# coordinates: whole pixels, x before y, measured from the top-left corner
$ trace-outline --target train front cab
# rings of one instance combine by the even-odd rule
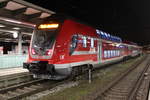
[[[28,60],[27,62],[23,64],[23,67],[27,69],[33,74],[35,75],[33,76],[38,78],[42,77],[48,79],[55,76],[56,73],[54,64],[53,64],[55,60],[54,56],[53,56],[55,52],[55,48],[56,40],[58,34],[61,28],[61,24],[56,22],[52,22],[51,20],[51,22],[43,24],[41,24],[35,29],[32,37],[29,51],[29,55]]]

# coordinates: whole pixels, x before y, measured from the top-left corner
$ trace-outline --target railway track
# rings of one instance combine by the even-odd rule
[[[18,84],[32,80],[33,80],[32,75],[27,72],[25,72],[23,73],[12,74],[10,75],[0,76],[0,88],[2,88],[10,86],[16,84]]]
[[[142,81],[146,78],[144,78],[148,70],[150,71],[150,55],[149,55],[144,58],[144,59],[137,63],[123,74],[120,76],[115,80],[106,88],[102,91],[100,95],[93,100],[137,100],[137,97],[138,91],[142,83]],[[143,100],[145,99],[140,99]],[[140,100],[139,98],[138,100]]]
[[[40,79],[36,80],[31,79],[33,80],[31,80],[27,82],[14,85],[0,89],[0,100],[19,100],[25,97],[41,92],[52,88],[61,84],[67,83],[67,82],[71,80],[56,81],[52,81]],[[131,83],[132,80],[134,83],[138,82],[132,79],[131,80],[127,78],[126,77],[126,82],[120,79],[118,79],[122,81],[118,82],[117,83],[116,81],[117,85],[112,85],[112,87],[111,87],[105,91],[98,97],[97,96],[96,100],[128,100],[130,99],[126,99],[125,95],[129,93],[123,90],[128,90],[128,87],[124,87],[124,85],[127,83]],[[133,66],[130,70],[126,72],[127,73],[120,78],[124,77],[133,70],[133,71],[136,70],[135,73],[145,73],[146,69],[147,68],[143,65],[147,64],[148,67],[149,63],[147,63],[147,60],[145,60],[146,58],[139,62]],[[139,65],[139,64],[143,66],[143,67],[135,67]],[[141,72],[141,71],[144,67],[145,68],[145,71]],[[150,61],[150,57],[147,57],[147,59],[149,59]],[[136,74],[132,74],[130,76],[134,75]],[[143,63],[140,62],[144,61]],[[142,75],[144,74],[139,74]],[[115,93],[114,91],[115,89]],[[115,96],[116,94],[116,98]],[[119,85],[120,84],[122,85]]]
[[[37,93],[42,91],[47,90],[59,85],[64,83],[68,81],[69,80],[61,81],[52,81],[41,79],[37,79],[39,80],[34,80],[24,83],[23,83],[16,85],[11,86],[6,88],[0,89],[0,100],[19,100],[23,98]]]

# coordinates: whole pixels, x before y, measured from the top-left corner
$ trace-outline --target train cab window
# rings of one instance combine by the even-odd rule
[[[83,40],[83,47],[86,48],[87,46],[87,39],[84,35]]]
[[[94,48],[94,40],[95,39],[91,38],[91,48]]]
[[[56,39],[57,32],[58,31],[54,30],[48,29],[50,30],[35,30],[33,34],[32,40],[31,44],[32,42],[32,47],[35,51],[36,53],[42,55],[46,55],[47,50],[53,47],[55,39]]]
[[[69,52],[70,56],[74,51],[77,46],[78,40],[78,35],[74,35],[71,40],[70,47],[70,54]]]

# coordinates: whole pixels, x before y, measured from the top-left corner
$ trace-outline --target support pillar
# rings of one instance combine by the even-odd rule
[[[22,36],[21,32],[18,32],[18,54],[22,54]]]
[[[88,66],[88,80],[90,84],[92,81],[92,67],[89,63]]]

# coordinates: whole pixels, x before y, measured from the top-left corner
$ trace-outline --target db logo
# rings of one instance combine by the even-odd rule
[[[60,55],[60,59],[64,59],[64,55]]]

